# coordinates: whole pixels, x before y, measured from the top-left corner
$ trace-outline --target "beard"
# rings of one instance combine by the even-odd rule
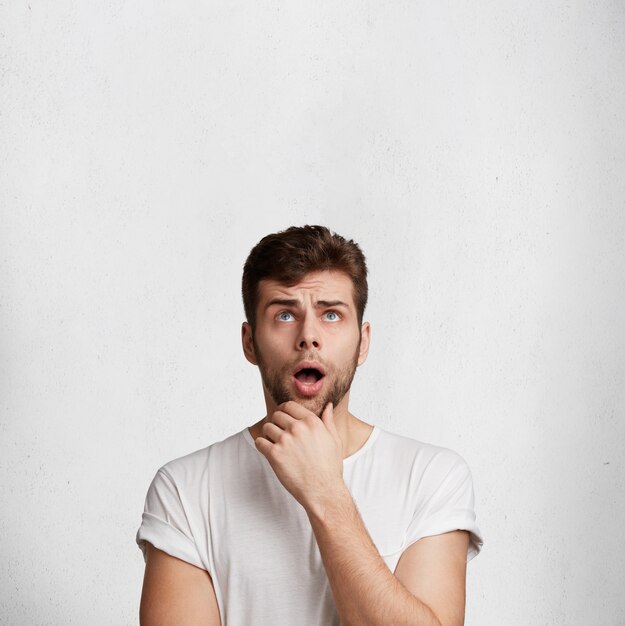
[[[305,354],[295,362],[278,369],[273,369],[264,358],[254,338],[253,340],[257,360],[263,384],[277,406],[292,399],[320,417],[328,403],[332,403],[334,410],[344,397],[351,387],[358,363],[360,340],[352,357],[348,363],[340,368],[328,367],[313,354]],[[294,369],[301,360],[316,360],[324,364],[325,370],[325,380],[321,392],[314,396],[299,397],[291,379]]]

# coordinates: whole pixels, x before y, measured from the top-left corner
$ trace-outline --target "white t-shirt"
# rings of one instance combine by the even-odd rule
[[[146,540],[162,551],[208,571],[212,579],[223,626],[248,626],[252,624],[319,626],[339,625],[339,618],[317,544],[306,511],[281,484],[267,460],[256,448],[250,432],[246,428],[222,441],[170,462],[159,469],[148,490],[142,522],[135,539],[145,554]],[[343,477],[369,533],[386,565],[393,573],[403,551],[418,539],[458,529],[470,530],[469,560],[480,551],[483,542],[475,520],[472,478],[466,462],[454,451],[413,440],[375,426],[366,443],[343,462]]]

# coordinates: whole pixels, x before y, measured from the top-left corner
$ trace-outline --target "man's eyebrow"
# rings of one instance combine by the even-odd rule
[[[318,300],[315,304],[316,308],[320,308],[337,307],[341,306],[346,308],[350,308],[348,304],[342,301],[338,300]]]
[[[299,300],[295,299],[273,298],[267,303],[265,307],[266,309],[273,305],[277,305],[295,307],[301,306]]]
[[[266,304],[265,308],[268,308],[273,305],[278,305],[298,308],[301,306],[301,302],[296,299],[273,298]],[[318,300],[315,304],[315,308],[344,307],[349,308],[348,304],[339,300]]]

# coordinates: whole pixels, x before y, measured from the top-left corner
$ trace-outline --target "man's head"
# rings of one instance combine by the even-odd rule
[[[306,226],[300,228],[292,227],[285,231],[263,238],[250,254],[245,264],[243,279],[243,298],[248,321],[243,324],[243,346],[247,360],[259,366],[269,411],[272,404],[278,405],[287,400],[295,400],[319,415],[329,401],[336,407],[345,398],[344,407],[356,367],[366,359],[369,343],[369,324],[362,321],[367,298],[366,266],[364,256],[358,246],[320,226]]]
[[[358,315],[358,324],[362,323],[368,296],[367,273],[365,258],[359,246],[352,240],[348,240],[324,227],[307,225],[302,227],[291,227],[283,231],[265,236],[251,251],[244,265],[242,284],[242,293],[245,313],[248,323],[255,328],[258,299],[258,285],[262,279],[272,279],[287,286],[295,285],[308,273],[325,270],[343,271],[353,282],[353,297]]]

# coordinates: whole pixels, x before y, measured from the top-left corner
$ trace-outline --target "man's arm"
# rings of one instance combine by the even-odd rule
[[[461,626],[464,622],[466,559],[468,543],[468,532],[457,531],[419,540],[404,552],[393,575],[380,556],[364,525],[349,491],[346,487],[335,492],[322,504],[308,508],[307,512],[319,547],[341,622],[345,626],[388,626]]]
[[[208,572],[159,550],[146,541],[147,557],[140,608],[140,626],[200,626],[221,626],[219,610],[211,578]]]
[[[333,407],[328,403],[320,418],[293,400],[282,404],[262,428],[264,436],[255,438],[256,448],[266,457],[281,483],[305,509],[317,541],[341,621],[344,626],[462,626],[464,617],[465,580],[468,536],[466,531],[454,532],[420,540],[408,548],[398,563],[395,576],[390,571],[379,554],[366,529],[343,478],[342,443],[334,422]]]

